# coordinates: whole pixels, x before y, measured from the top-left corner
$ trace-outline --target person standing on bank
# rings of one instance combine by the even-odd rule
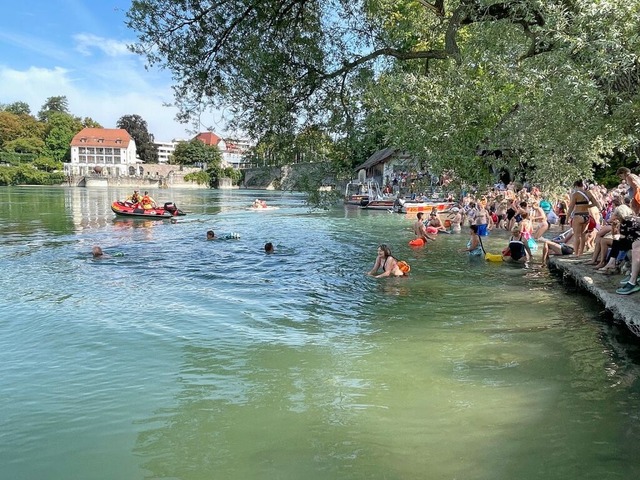
[[[636,215],[640,215],[640,203],[639,199],[640,195],[640,178],[636,175],[631,173],[629,169],[625,167],[620,167],[616,172],[620,179],[626,182],[629,187],[628,195],[631,199],[630,207]]]
[[[587,238],[587,233],[590,217],[589,208],[597,204],[596,200],[593,196],[590,191],[586,190],[582,180],[577,180],[574,184],[574,190],[570,196],[570,201],[567,212],[567,216],[571,219],[571,224],[575,237],[575,252],[577,256],[581,256],[584,252]]]

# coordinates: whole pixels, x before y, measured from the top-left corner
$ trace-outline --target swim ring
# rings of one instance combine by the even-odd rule
[[[410,241],[409,240],[409,245],[412,246],[422,246],[425,244],[424,239],[420,238],[417,238]]]

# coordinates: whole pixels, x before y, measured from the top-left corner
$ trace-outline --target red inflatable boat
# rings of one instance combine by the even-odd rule
[[[130,202],[114,201],[111,206],[112,211],[117,215],[123,216],[144,218],[149,219],[166,219],[187,214],[178,209],[174,203],[170,202],[165,203],[163,207],[159,207],[147,209],[142,208],[141,204],[134,204]]]

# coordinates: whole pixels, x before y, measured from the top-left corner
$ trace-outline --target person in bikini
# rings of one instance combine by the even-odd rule
[[[404,276],[404,272],[399,268],[397,260],[392,256],[390,248],[385,244],[380,244],[378,247],[376,260],[372,269],[366,274],[378,278],[393,276]],[[378,274],[376,273],[382,268],[382,273]]]
[[[570,201],[567,212],[568,217],[571,219],[571,224],[575,237],[575,251],[576,255],[581,256],[584,252],[587,236],[587,231],[589,226],[590,216],[589,208],[597,203],[590,191],[585,190],[585,186],[582,180],[577,180],[574,184],[574,190],[570,196]]]
[[[574,238],[572,234],[566,236],[563,242],[555,242],[555,241],[543,238],[539,239],[543,242],[542,257],[541,261],[542,263],[542,267],[546,266],[550,255],[572,255],[574,252],[574,248],[572,244],[572,241]]]

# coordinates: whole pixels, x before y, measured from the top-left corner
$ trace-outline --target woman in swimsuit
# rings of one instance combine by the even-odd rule
[[[470,238],[465,249],[459,250],[462,252],[467,252],[470,257],[479,257],[484,255],[484,252],[480,238],[478,234],[478,225],[470,225]]]
[[[575,237],[575,252],[577,256],[581,256],[584,251],[586,241],[590,215],[589,211],[589,207],[597,204],[591,193],[584,189],[584,184],[582,180],[577,180],[574,184],[574,190],[570,196],[570,203],[568,207],[567,214],[571,221],[571,225],[573,229]]]
[[[385,244],[380,244],[377,251],[377,257],[373,267],[367,274],[368,275],[377,278],[392,276],[403,276],[404,274],[400,268],[398,267],[397,260],[392,256],[390,248]],[[381,274],[377,275],[376,274],[381,267],[383,271]]]
[[[532,213],[532,220],[534,227],[534,235],[533,235],[536,240],[540,238],[549,228],[549,224],[547,220],[547,216],[545,212],[541,206],[539,202],[534,202],[531,209]]]
[[[517,225],[513,227],[511,236],[507,247],[503,252],[503,260],[510,260],[516,262],[527,262],[533,257],[527,241],[522,233],[520,225]]]

